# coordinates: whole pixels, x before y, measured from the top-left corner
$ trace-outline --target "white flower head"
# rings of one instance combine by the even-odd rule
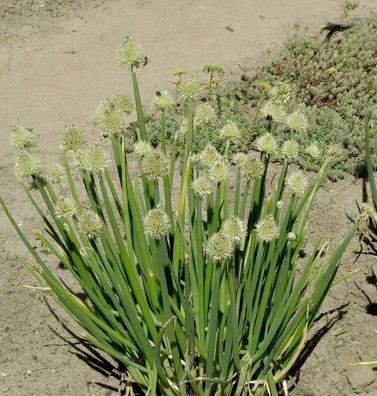
[[[23,127],[19,125],[12,125],[11,142],[11,144],[15,147],[20,150],[23,150],[28,149],[32,147],[34,143],[34,138],[33,134],[30,130]]]
[[[53,184],[56,184],[60,182],[64,174],[64,170],[62,166],[61,165],[57,163],[52,163],[47,169],[46,173],[46,177],[47,181]]]
[[[200,85],[198,81],[194,79],[190,79],[192,80],[187,80],[183,82],[179,85],[179,89],[183,99],[191,102],[195,102],[198,99],[200,91]]]
[[[199,197],[202,198],[212,193],[214,188],[213,184],[209,178],[204,176],[200,176],[194,180],[192,184],[193,190],[194,190],[194,194]]]
[[[132,37],[127,37],[120,45],[118,49],[118,56],[121,66],[127,68],[138,67],[144,59],[144,56],[140,44]]]
[[[241,136],[241,133],[237,125],[234,121],[228,121],[222,128],[220,131],[220,137],[224,140],[233,142],[238,140]]]
[[[222,182],[223,181],[228,178],[229,172],[229,165],[225,160],[221,159],[216,161],[209,170],[208,173],[209,177],[213,182],[218,183]]]
[[[19,177],[21,178],[34,177],[38,177],[42,175],[42,167],[39,159],[34,156],[26,151],[21,151],[18,157],[16,164],[16,168],[18,172]]]
[[[267,216],[259,221],[256,225],[256,230],[258,238],[265,242],[269,242],[273,240],[278,238],[279,234],[279,230],[274,219],[271,215],[267,215]]]
[[[223,230],[225,234],[229,236],[232,241],[236,243],[239,243],[245,238],[246,234],[246,226],[245,222],[238,218],[239,217],[232,216],[225,221],[222,227]]]
[[[277,123],[284,123],[287,117],[286,111],[285,110],[283,106],[274,102],[270,101],[268,101],[262,106],[261,111],[262,116],[266,118],[270,116],[272,120]]]
[[[88,239],[92,239],[96,238],[99,234],[103,226],[103,224],[101,218],[95,212],[91,211],[87,211],[80,216],[78,220],[78,227],[80,232],[85,235]]]
[[[168,161],[165,155],[160,151],[155,149],[143,156],[142,166],[142,170],[148,180],[155,181],[167,175],[168,173]]]
[[[207,104],[202,104],[197,107],[196,111],[195,124],[200,127],[207,126],[213,124],[216,118],[216,114],[215,111],[211,105]]]
[[[287,159],[293,160],[297,159],[299,150],[298,143],[294,140],[288,140],[286,141],[285,141],[282,148],[282,152],[283,156]]]
[[[308,155],[314,159],[316,159],[320,157],[321,153],[320,149],[318,147],[315,143],[311,143],[305,150],[305,151]]]
[[[287,181],[287,185],[290,190],[296,195],[300,197],[304,194],[308,183],[307,179],[301,171],[298,171],[293,173],[288,177]]]
[[[154,239],[159,239],[163,236],[168,234],[171,228],[171,225],[169,217],[166,213],[162,208],[156,208],[148,211],[144,219],[144,230],[147,236]]]
[[[272,134],[270,133],[266,133],[258,138],[256,141],[256,148],[260,151],[265,153],[269,155],[276,154],[277,152],[277,144],[276,140]]]
[[[223,231],[220,231],[214,234],[209,238],[208,243],[206,247],[206,252],[213,260],[218,261],[225,261],[230,259],[233,255],[234,247],[232,239]]]
[[[167,91],[163,91],[155,95],[154,102],[154,103],[157,109],[164,111],[170,110],[174,105],[174,100],[170,93]]]
[[[287,117],[286,123],[290,130],[291,130],[295,132],[301,132],[305,131],[308,127],[308,122],[306,116],[302,113],[297,111],[292,113]]]
[[[136,142],[134,146],[134,151],[137,156],[141,158],[145,157],[146,155],[151,153],[153,150],[153,148],[150,143],[142,140],[140,140]]]
[[[71,198],[64,197],[60,197],[55,204],[55,212],[57,217],[60,218],[64,218],[71,217],[75,215],[77,211],[76,206],[74,202]]]

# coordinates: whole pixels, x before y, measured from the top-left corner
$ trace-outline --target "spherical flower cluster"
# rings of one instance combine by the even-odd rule
[[[154,103],[157,109],[164,111],[171,109],[174,105],[174,100],[170,93],[166,91],[163,91],[155,95],[154,102]]]
[[[209,179],[216,183],[219,183],[223,181],[228,178],[229,172],[229,164],[223,159],[219,160],[217,160],[210,168],[208,172]]]
[[[188,122],[186,118],[181,122],[180,128],[176,131],[175,135],[176,139],[183,142],[188,133]]]
[[[130,113],[132,106],[131,101],[128,95],[123,94],[119,94],[107,99],[101,104],[97,110],[96,118],[97,122],[106,135],[113,135],[124,131],[126,122],[125,123],[126,115]]]
[[[268,133],[266,133],[258,138],[256,141],[256,148],[260,151],[265,153],[269,155],[276,154],[277,152],[277,144],[276,140],[272,134]]]
[[[287,235],[287,239],[290,241],[295,241],[296,239],[296,234],[293,232],[289,232]]]
[[[344,150],[338,145],[337,145],[334,144],[329,146],[326,153],[327,153],[328,157],[329,157],[334,161],[339,161],[343,158],[344,154]]]
[[[156,208],[148,211],[144,219],[144,230],[146,235],[154,239],[159,239],[163,236],[168,234],[171,228],[171,224],[168,216],[165,211],[161,208]]]
[[[216,261],[225,261],[231,258],[234,250],[234,245],[231,238],[222,231],[220,231],[214,234],[209,238],[208,243],[206,247],[206,252],[209,257]]]
[[[200,86],[198,81],[194,79],[190,80],[187,80],[183,82],[179,85],[179,89],[183,99],[191,102],[195,102],[198,99],[200,90]]]
[[[270,96],[273,100],[278,102],[281,103],[285,103],[289,101],[291,97],[291,89],[290,85],[284,82],[278,81],[277,81],[274,86],[271,90],[270,92]]]
[[[137,156],[141,158],[145,157],[145,156],[153,151],[153,148],[150,143],[142,140],[140,140],[136,142],[134,146],[134,151]]]
[[[28,149],[32,147],[34,142],[34,137],[31,131],[19,125],[13,125],[12,127],[11,140],[11,144],[15,147],[20,150],[23,150]]]
[[[308,122],[304,114],[300,113],[302,112],[295,112],[291,113],[287,118],[286,123],[290,130],[291,130],[295,132],[301,132],[306,130],[308,126]]]
[[[294,140],[288,140],[284,142],[282,149],[282,153],[285,158],[288,159],[294,160],[297,159],[298,155],[298,143]]]
[[[109,162],[109,158],[108,156],[98,143],[96,143],[83,150],[79,150],[76,154],[75,161],[77,167],[81,170],[96,174],[104,172],[107,167]]]
[[[56,184],[60,182],[64,174],[64,170],[62,166],[61,165],[57,163],[52,163],[47,169],[46,173],[46,177],[47,181],[53,184]]]
[[[267,216],[259,221],[256,225],[256,230],[258,238],[265,242],[269,242],[273,240],[278,238],[279,234],[279,230],[274,219],[271,215],[267,215]]]
[[[146,154],[143,159],[142,164],[142,170],[144,174],[148,180],[156,181],[160,178],[165,177],[168,173],[168,161],[165,155],[161,152],[157,150],[152,150],[151,152]]]
[[[205,197],[213,192],[214,186],[210,179],[208,177],[200,176],[194,180],[192,184],[193,190],[195,195],[201,198]]]
[[[221,155],[220,154],[212,144],[207,144],[203,151],[198,155],[200,155],[200,159],[201,165],[205,167],[206,168],[211,168],[215,162],[221,159]]]
[[[231,240],[235,243],[239,243],[245,238],[246,234],[246,226],[245,222],[238,218],[239,217],[232,216],[225,221],[222,227],[223,230],[225,234],[229,236]]]
[[[16,167],[20,178],[37,177],[42,175],[42,169],[41,165],[40,160],[28,152],[26,151],[21,151],[19,155],[18,159],[16,163]]]
[[[137,41],[132,37],[127,37],[120,45],[118,49],[118,56],[121,66],[127,68],[138,67],[143,60],[144,56],[141,47]]]
[[[65,131],[62,139],[61,146],[64,151],[77,151],[81,149],[85,146],[86,142],[86,139],[83,131],[79,128],[73,125],[73,126],[68,127]]]
[[[216,114],[215,111],[211,105],[207,104],[200,104],[196,110],[195,124],[200,127],[207,126],[213,124],[216,118]]]
[[[87,238],[92,239],[96,238],[99,234],[103,226],[102,220],[101,219],[97,214],[92,211],[89,211],[85,212],[79,217],[78,222],[78,227],[79,231],[87,237]]]
[[[269,101],[265,103],[261,109],[261,113],[264,118],[270,117],[274,122],[278,123],[282,123],[285,122],[287,115],[285,110],[283,106],[271,101]]]
[[[237,125],[234,121],[228,121],[222,128],[220,131],[220,137],[224,140],[233,142],[237,140],[241,137],[241,134],[239,129]]]
[[[249,157],[247,154],[241,152],[234,155],[233,160],[236,165],[242,168],[243,164],[245,164],[247,161]]]
[[[306,153],[311,157],[314,159],[318,159],[321,154],[321,153],[318,147],[315,143],[311,143],[305,150],[305,154]]]
[[[65,218],[74,216],[76,213],[76,206],[73,200],[69,198],[65,197],[60,197],[55,204],[55,212],[57,217],[60,218]]]
[[[296,195],[300,197],[301,196],[305,193],[306,188],[308,184],[307,178],[305,177],[301,171],[298,171],[293,173],[288,177],[287,181],[287,185],[290,190]]]
[[[262,162],[258,159],[250,156],[246,156],[248,157],[240,164],[240,168],[243,176],[248,180],[255,180],[259,178],[263,175],[264,171],[264,166]]]

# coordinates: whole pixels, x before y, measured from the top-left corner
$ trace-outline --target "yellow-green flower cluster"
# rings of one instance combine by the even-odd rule
[[[315,143],[311,143],[305,150],[305,151],[308,155],[314,159],[316,159],[320,157],[321,153],[318,147]]]
[[[60,182],[64,174],[64,170],[62,166],[58,163],[52,163],[47,169],[46,173],[46,177],[47,181],[53,184],[61,183]]]
[[[196,111],[195,124],[200,127],[212,125],[215,121],[216,119],[216,115],[215,111],[211,105],[207,104],[202,104],[197,107]]]
[[[194,180],[192,184],[193,190],[195,195],[201,198],[205,197],[213,192],[214,186],[212,182],[208,177],[204,176],[200,176]]]
[[[219,161],[222,158],[221,155],[212,144],[207,144],[205,148],[199,154],[198,161],[201,166],[207,169],[211,168],[215,162]]]
[[[282,152],[283,156],[287,159],[294,160],[298,158],[298,151],[299,153],[298,143],[294,140],[289,140],[285,141],[282,148]]]
[[[219,183],[227,179],[229,174],[229,165],[225,159],[220,159],[213,163],[211,167],[209,168],[208,173],[209,178],[215,183]]]
[[[168,173],[168,161],[165,155],[159,150],[154,149],[145,155],[142,161],[142,171],[148,180],[155,181],[167,175]]]
[[[272,101],[268,101],[262,106],[261,111],[262,116],[266,118],[269,117],[275,122],[278,123],[284,123],[287,117],[286,111],[285,110],[283,106]]]
[[[150,143],[142,140],[140,140],[136,142],[134,146],[134,151],[136,155],[140,158],[142,158],[149,154],[153,151],[153,148]]]
[[[108,165],[109,161],[109,157],[98,143],[95,143],[88,147],[87,149],[79,150],[76,154],[75,162],[77,167],[81,170],[92,173],[97,174],[104,172]]]
[[[118,55],[119,61],[122,67],[128,68],[130,69],[134,67],[138,67],[144,61],[144,56],[141,47],[137,41],[132,37],[127,37],[120,45],[118,49]]]
[[[77,212],[75,203],[72,199],[65,197],[59,197],[59,198],[55,204],[55,212],[57,217],[60,218],[66,218],[74,216]]]
[[[306,116],[302,113],[297,111],[292,113],[287,117],[286,123],[290,130],[291,130],[295,132],[301,132],[305,131],[308,127],[308,122]]]
[[[245,155],[245,157],[241,157],[241,161],[239,161],[239,166],[242,174],[245,179],[249,181],[258,179],[259,178],[263,175],[264,171],[264,166],[262,162],[257,158],[255,158],[250,155]]]
[[[237,125],[234,121],[228,121],[222,128],[220,131],[220,136],[223,140],[233,142],[237,141],[241,137],[241,133]]]
[[[190,79],[192,80],[187,80],[183,82],[179,85],[179,90],[181,94],[183,99],[190,102],[194,102],[198,99],[200,91],[200,85],[198,81],[194,79]]]
[[[170,93],[167,91],[163,91],[161,92],[156,94],[155,98],[154,99],[154,103],[157,109],[164,111],[170,110],[174,105],[174,100]]]
[[[277,153],[277,144],[276,140],[272,134],[270,133],[266,133],[258,138],[256,141],[256,146],[257,150],[258,150],[265,153],[269,155],[272,155]]]
[[[163,236],[168,234],[171,228],[171,225],[169,217],[166,213],[162,208],[156,208],[148,211],[144,219],[144,230],[146,235],[151,238],[155,239],[159,239]]]
[[[293,173],[288,177],[287,182],[287,186],[293,193],[299,197],[303,195],[305,192],[306,188],[308,184],[307,178],[305,177],[301,171],[298,171]]]
[[[29,130],[19,125],[12,125],[11,142],[11,144],[15,147],[20,150],[27,150],[31,148],[33,146],[34,142],[34,138],[33,133]]]
[[[79,218],[78,221],[78,225],[79,231],[87,237],[87,238],[92,239],[96,238],[99,234],[103,226],[102,220],[101,219],[95,212],[91,211],[86,211],[88,212],[84,212]]]
[[[67,128],[63,134],[63,137],[61,142],[61,146],[64,151],[71,151],[75,152],[81,149],[83,149],[86,143],[86,138],[84,132],[79,128],[73,125]]]
[[[16,163],[16,168],[18,172],[19,177],[21,178],[34,177],[38,177],[42,175],[42,167],[39,159],[34,156],[26,151],[21,151],[19,154],[18,159]]]
[[[222,230],[210,236],[206,248],[206,252],[209,257],[216,261],[224,261],[228,260],[232,257],[234,249],[234,245],[231,238]]]
[[[247,231],[245,222],[238,218],[239,217],[232,216],[225,221],[222,227],[222,229],[226,235],[228,235],[233,242],[235,243],[239,243],[245,238]]]
[[[267,216],[260,220],[256,225],[256,231],[258,238],[265,242],[270,242],[278,238],[279,234],[279,230],[277,225],[272,215],[267,215]]]
[[[121,133],[125,130],[126,122],[126,117],[130,112],[132,108],[131,100],[127,95],[123,94],[119,94],[107,99],[101,104],[97,110],[96,119],[98,124],[106,135],[112,135],[116,134]]]

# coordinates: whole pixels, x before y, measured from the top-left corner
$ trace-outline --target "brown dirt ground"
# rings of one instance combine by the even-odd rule
[[[342,16],[341,0],[240,0],[236,3],[216,0],[153,0],[107,1],[97,0],[1,0],[0,5],[0,122],[0,193],[9,204],[19,221],[27,229],[33,221],[33,213],[14,177],[14,154],[8,145],[9,125],[18,119],[25,126],[34,128],[40,145],[36,153],[48,162],[56,158],[58,140],[65,125],[73,121],[82,125],[93,135],[99,132],[93,128],[93,115],[98,104],[104,97],[129,88],[130,79],[119,70],[114,54],[118,44],[125,35],[133,35],[141,42],[150,60],[148,67],[141,71],[141,87],[144,98],[150,98],[154,90],[170,87],[173,70],[180,68],[195,72],[204,64],[213,62],[222,64],[234,72],[255,66],[264,59],[266,49],[276,49],[290,32],[293,24],[305,26],[312,32],[317,32],[327,22]],[[0,214],[0,395],[115,395],[118,384],[115,373],[98,372],[76,356],[74,347],[67,344],[76,341],[63,329],[64,321],[59,322],[51,315],[41,292],[21,286],[34,284],[22,263],[23,249],[4,217]],[[358,274],[332,290],[323,307],[324,314],[311,334],[309,345],[313,349],[299,371],[298,388],[292,393],[298,396],[377,395],[377,373],[368,367],[355,367],[347,364],[377,358],[377,344],[376,287],[365,280],[373,270],[377,273],[377,259],[364,245],[362,254],[358,257],[359,244],[356,238],[349,247],[341,268],[341,274],[359,268]],[[350,224],[349,218],[357,217],[357,205],[363,201],[363,181],[348,178],[335,184],[329,183],[320,190],[312,216],[310,232],[314,234],[322,233],[335,244]],[[364,14],[377,7],[376,1],[361,1],[356,12]]]

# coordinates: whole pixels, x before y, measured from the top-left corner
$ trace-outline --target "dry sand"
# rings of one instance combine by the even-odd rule
[[[181,68],[195,73],[206,63],[219,63],[236,73],[241,68],[250,70],[265,59],[266,49],[277,49],[291,32],[294,24],[307,27],[310,32],[318,32],[326,23],[342,16],[342,0],[241,0],[237,1],[209,0],[176,1],[172,0],[128,1],[74,0],[1,0],[0,5],[0,121],[0,193],[13,209],[19,222],[27,227],[34,216],[14,177],[14,152],[8,147],[9,125],[19,119],[22,125],[33,128],[40,144],[37,154],[48,160],[56,157],[58,141],[65,125],[74,122],[83,126],[91,133],[96,133],[93,128],[93,115],[97,106],[104,97],[130,89],[129,76],[120,70],[114,54],[119,43],[126,35],[132,35],[140,41],[149,59],[149,65],[140,72],[141,88],[144,100],[148,101],[156,89],[172,88],[172,71]],[[52,317],[40,293],[19,286],[33,283],[16,252],[23,250],[5,218],[0,213],[0,395],[110,395],[116,393],[117,380],[103,375],[73,354],[74,349],[52,332],[67,336],[59,322]],[[365,311],[368,301],[359,288],[369,295],[372,301],[377,301],[376,288],[365,281],[372,265],[376,268],[376,256],[364,254],[353,264],[358,243],[354,241],[347,254],[342,271],[360,268],[358,275],[333,290],[324,308],[325,312],[346,304],[343,318],[335,323],[318,344],[302,367],[299,378],[302,394],[317,396],[365,394],[377,395],[377,374],[369,368],[349,368],[346,363],[377,358],[377,319]],[[330,185],[320,191],[313,217],[313,233],[321,232],[337,241],[349,224],[346,214],[354,217],[357,213],[356,202],[362,201],[362,182],[349,179]],[[376,1],[361,1],[356,13],[364,14],[377,7]],[[318,329],[327,324],[330,328],[337,311],[324,316],[318,324]],[[106,383],[107,387],[96,384]]]

